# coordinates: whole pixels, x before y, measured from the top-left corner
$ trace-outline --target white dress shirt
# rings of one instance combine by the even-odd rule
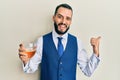
[[[82,71],[86,76],[91,76],[91,75],[94,71],[98,65],[98,64],[100,60],[97,56],[93,53],[91,57],[88,59],[86,51],[83,46],[82,42],[81,41],[77,39],[78,50],[77,57],[77,63]],[[37,42],[36,45],[37,45],[37,49],[35,54],[26,65],[25,67],[23,64],[23,68],[24,72],[28,73],[32,73],[36,71],[37,70],[40,63],[41,63],[42,57],[43,42],[43,37],[40,37]],[[56,47],[57,50],[58,38],[56,37],[61,37],[53,30],[52,35],[53,40]],[[68,37],[68,33],[65,33],[62,37],[62,39],[63,37],[62,42],[64,49],[65,50],[67,42]]]

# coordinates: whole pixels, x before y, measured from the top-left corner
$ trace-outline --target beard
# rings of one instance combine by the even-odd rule
[[[56,22],[54,22],[54,27],[57,34],[62,35],[66,33],[69,29],[69,27],[67,27],[67,25],[63,23],[59,23],[57,26]],[[65,25],[65,26],[67,29],[63,32],[58,30],[58,26],[60,25]]]

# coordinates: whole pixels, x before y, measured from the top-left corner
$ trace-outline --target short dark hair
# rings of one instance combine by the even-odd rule
[[[57,12],[60,7],[63,7],[69,9],[73,12],[72,7],[69,5],[65,3],[66,4],[61,4],[56,7],[54,15],[56,15]]]

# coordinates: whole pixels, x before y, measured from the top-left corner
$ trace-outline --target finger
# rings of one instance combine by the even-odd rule
[[[101,36],[97,37],[98,40],[102,39],[101,38]]]
[[[20,52],[24,52],[24,50],[20,48],[17,50]]]
[[[91,43],[95,41],[95,38],[92,37],[90,41]]]
[[[21,54],[18,55],[21,56],[25,56],[27,55]]]
[[[19,46],[21,49],[25,49],[24,45],[22,44],[23,43],[19,44]]]
[[[29,58],[24,56],[20,56],[20,58],[23,62],[29,59]]]
[[[28,57],[27,55],[19,55],[19,58],[23,61],[24,61],[29,58]]]
[[[24,52],[25,50],[25,48],[23,44],[21,44],[23,43],[19,44],[20,49],[19,47],[18,51],[20,52]]]
[[[20,51],[19,56],[27,56],[27,54],[23,52],[21,52]]]
[[[18,51],[20,52],[24,52],[27,51],[23,48],[19,48]]]

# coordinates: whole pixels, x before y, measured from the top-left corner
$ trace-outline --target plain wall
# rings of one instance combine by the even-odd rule
[[[120,35],[119,37],[120,31],[120,1],[118,0],[69,0],[71,1],[65,0],[0,0],[0,55],[0,80],[39,80],[39,70],[32,74],[27,74],[23,72],[22,68],[22,64],[18,56],[18,46],[20,42],[26,43],[34,41],[36,41],[38,37],[39,37],[51,31],[52,31],[53,25],[52,17],[56,6],[61,3],[66,3],[70,4],[73,8],[74,12],[73,17],[73,21],[70,27],[70,28],[69,32],[75,35],[82,40],[88,53],[88,56],[90,56],[92,52],[92,49],[90,43],[90,38],[93,37],[101,36],[100,51],[100,57],[101,61],[98,67],[95,71],[91,77],[87,77],[83,74],[79,68],[78,66],[77,71],[77,80],[120,80],[120,74],[119,76],[120,68],[120,61],[119,63],[120,52],[119,48],[120,44]]]

